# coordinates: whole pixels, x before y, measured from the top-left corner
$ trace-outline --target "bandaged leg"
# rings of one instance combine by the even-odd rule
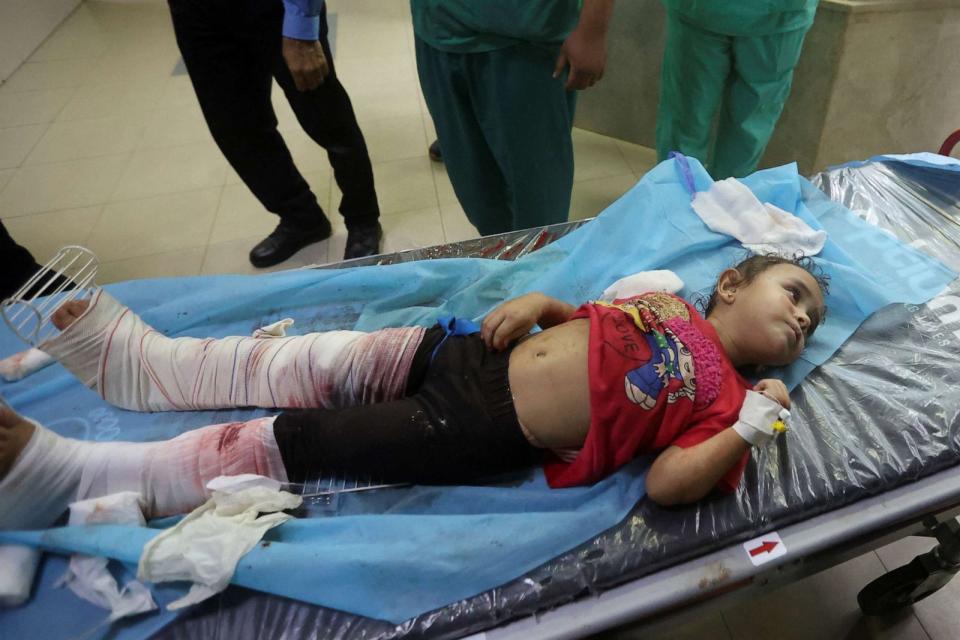
[[[12,467],[0,482],[0,529],[27,529],[47,527],[55,521],[71,502],[126,491],[135,491],[141,495],[145,514],[148,518],[185,513],[204,503],[209,496],[206,487],[208,481],[220,475],[258,474],[287,483],[287,476],[273,433],[273,416],[245,422],[214,425],[188,432],[168,441],[148,443],[113,442],[109,443],[81,441],[62,437],[36,423],[29,441],[16,458]]]
[[[139,317],[102,290],[94,295],[86,312],[58,336],[39,345],[112,405],[140,411],[189,410],[250,406],[270,408],[328,408],[380,402],[402,397],[413,357],[425,331],[419,327],[380,330],[376,332],[336,331],[287,337],[230,337],[221,339],[169,338],[148,327]]]

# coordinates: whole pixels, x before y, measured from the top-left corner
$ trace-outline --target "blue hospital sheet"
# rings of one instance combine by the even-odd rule
[[[596,297],[614,280],[641,270],[671,268],[686,282],[685,297],[707,296],[717,275],[746,255],[733,238],[710,231],[690,208],[690,194],[674,159],[660,164],[591,223],[516,262],[464,259],[425,261],[369,268],[285,272],[260,276],[218,276],[153,280],[106,287],[161,331],[171,335],[248,335],[253,329],[286,316],[297,318],[296,331],[430,324],[447,314],[478,320],[503,299],[536,289],[575,304]],[[398,622],[509,581],[619,522],[643,494],[644,460],[591,487],[549,491],[540,471],[487,487],[415,487],[390,491],[390,501],[375,495],[345,497],[339,516],[293,521],[270,532],[271,546],[259,547],[242,560],[234,580],[239,584],[374,618]],[[811,227],[828,231],[828,241],[817,261],[832,278],[829,312],[801,360],[779,372],[791,388],[827,359],[873,311],[893,302],[922,304],[956,276],[951,270],[865,222],[826,197],[788,165],[755,173],[744,181],[759,198],[802,217]],[[206,424],[262,415],[267,412],[246,410],[186,413],[135,414],[109,407],[56,366],[0,390],[16,408],[66,435],[103,440],[155,440]],[[135,561],[151,530],[107,526],[97,531],[70,529],[0,535],[0,540],[22,540],[62,551],[75,550]],[[689,160],[696,189],[707,189],[712,181],[696,160]],[[0,353],[6,355],[22,348],[8,332],[0,333]],[[24,611],[43,606],[43,592]]]

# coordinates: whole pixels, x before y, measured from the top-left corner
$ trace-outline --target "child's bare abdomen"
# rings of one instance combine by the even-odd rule
[[[589,319],[579,319],[562,324],[529,337],[514,348],[510,356],[509,379],[518,417],[523,426],[544,446],[551,449],[581,446],[589,429],[590,411],[587,355],[588,351]]]

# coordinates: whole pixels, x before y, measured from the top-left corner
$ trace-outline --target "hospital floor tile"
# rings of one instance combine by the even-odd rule
[[[196,143],[209,143],[213,140],[205,121],[199,109],[192,105],[153,110],[149,114],[142,138],[138,145],[138,149],[152,149],[178,146]]]
[[[76,92],[76,88],[61,88],[10,94],[0,94],[0,128],[52,122],[64,108]]]
[[[63,246],[74,244],[85,246],[93,229],[100,217],[103,205],[36,214],[3,220],[4,224],[11,236],[21,245],[29,247],[38,263],[43,264],[51,258]]]
[[[459,203],[455,203],[440,204],[440,211],[446,242],[451,243],[480,237],[479,233],[468,219]]]
[[[27,62],[20,66],[0,88],[0,94],[9,94],[27,91],[44,90],[62,88],[77,87],[85,83],[97,63],[97,59],[86,58],[55,60],[39,62]]]
[[[84,85],[74,90],[70,98],[57,117],[57,121],[70,121],[111,117],[119,118],[128,123],[145,125],[149,115],[156,107],[163,90],[163,84],[141,80],[128,83],[96,84]]]
[[[298,125],[297,128],[282,132],[282,136],[294,160],[296,166],[300,173],[305,175],[309,173],[318,175],[322,174],[329,178],[331,174],[331,168],[326,151],[308,136]],[[235,181],[240,182],[238,175]],[[232,177],[227,180],[229,184]]]
[[[424,149],[420,157],[397,160],[389,162],[377,163],[373,165],[375,183],[381,214],[386,215],[430,207],[438,204],[430,161]],[[332,201],[339,202],[339,190],[334,186]]]
[[[631,172],[626,174],[574,182],[569,219],[573,220],[594,217],[636,184],[638,180],[637,176]]]
[[[220,186],[212,188],[107,204],[98,222],[87,241],[89,247],[103,261],[113,261],[134,258],[141,255],[152,255],[199,247],[205,247],[208,243],[216,214],[221,192]]]
[[[155,195],[223,185],[226,177],[227,162],[211,140],[209,143],[195,143],[176,147],[156,149],[139,149],[133,152],[116,189],[111,196],[112,201],[143,198]]]
[[[0,129],[0,169],[12,168],[20,166],[39,142],[48,125],[43,124],[33,124]]]
[[[586,180],[621,175],[633,172],[613,138],[580,129],[573,129],[575,163],[574,182]]]
[[[200,272],[204,274],[222,274],[226,273],[252,275],[298,268],[315,264],[324,264],[328,262],[329,248],[332,239],[327,240],[307,246],[284,263],[264,269],[259,269],[252,266],[247,257],[249,252],[255,244],[262,240],[264,236],[255,236],[246,238],[208,245]]]
[[[1,192],[16,172],[16,169],[0,169],[0,192]]]
[[[59,122],[50,125],[22,164],[25,166],[61,162],[83,158],[112,155],[133,151],[139,143],[144,131],[142,126],[130,123],[121,117],[115,117]]]
[[[454,191],[445,167],[443,162],[431,162],[431,171],[433,175],[438,200],[441,205],[452,204],[460,204]]]
[[[414,115],[373,120],[366,123],[363,127],[363,134],[373,163],[378,163],[409,158],[423,157],[424,151],[424,133],[422,116],[419,112]]]
[[[5,218],[33,213],[59,210],[100,204],[107,201],[120,179],[121,173],[128,168],[130,154],[114,155],[20,168],[0,194],[0,217]]]
[[[643,175],[657,164],[656,150],[621,140],[617,140],[616,143],[632,171],[639,176]]]
[[[72,14],[65,19],[58,29],[45,40],[29,58],[30,62],[38,62],[69,59],[88,58],[98,58],[106,51],[110,43],[109,35],[100,26],[90,11],[87,5],[81,4]]]
[[[857,592],[886,571],[876,554],[870,552],[821,572],[723,610],[724,619],[734,640],[807,640],[813,638],[858,640],[867,639],[928,640],[928,636],[916,616],[908,609],[887,617],[867,617],[860,612],[856,598]]]
[[[128,280],[148,278],[191,276],[199,274],[206,250],[200,247],[170,252],[141,256],[128,259],[101,263],[98,271],[97,282],[103,284]]]
[[[672,620],[668,622],[655,624],[651,626],[637,627],[626,626],[611,630],[597,635],[595,640],[731,640],[732,638],[720,613],[705,614],[689,620]]]
[[[932,640],[955,640],[960,637],[960,578],[955,577],[942,588],[921,601],[914,604],[912,610]],[[877,550],[877,554],[887,570],[891,571],[910,562],[915,556],[927,552],[937,544],[934,539],[921,537],[907,537]]]

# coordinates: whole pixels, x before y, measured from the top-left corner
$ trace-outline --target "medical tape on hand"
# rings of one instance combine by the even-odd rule
[[[733,425],[733,429],[745,440],[753,446],[762,446],[774,438],[776,434],[787,430],[786,423],[790,416],[789,411],[785,409],[777,402],[758,392],[748,390],[739,415],[739,420]]]

